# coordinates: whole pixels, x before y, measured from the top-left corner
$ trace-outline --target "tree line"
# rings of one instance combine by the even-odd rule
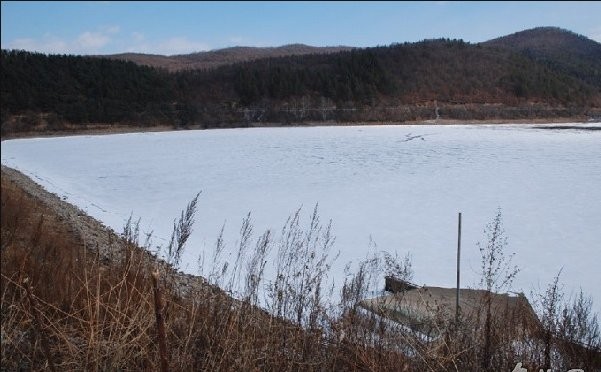
[[[205,127],[236,126],[251,122],[266,121],[283,123],[322,120],[393,120],[400,121],[424,118],[423,107],[435,104],[447,107],[447,116],[459,111],[456,106],[471,107],[494,104],[510,108],[533,106],[558,108],[581,112],[601,106],[601,83],[597,77],[582,71],[601,71],[601,61],[589,58],[563,57],[559,51],[547,55],[535,54],[528,50],[516,51],[498,44],[470,44],[460,40],[438,39],[332,53],[270,58],[224,66],[215,69],[183,71],[175,73],[129,62],[89,56],[51,55],[12,50],[1,50],[1,93],[3,133],[52,123],[68,123],[74,125],[93,123],[136,125],[171,125],[183,127],[194,125]],[[391,114],[389,108],[406,107],[405,113]],[[257,110],[263,114],[248,114]]]

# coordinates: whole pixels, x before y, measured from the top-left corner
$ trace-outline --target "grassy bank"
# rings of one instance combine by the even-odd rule
[[[393,370],[512,370],[518,362],[529,368],[599,368],[601,361],[599,327],[585,296],[564,303],[558,282],[551,283],[546,293],[538,294],[540,327],[519,321],[524,314],[496,309],[491,317],[486,295],[476,316],[449,317],[447,308],[431,308],[432,316],[424,320],[433,332],[402,326],[377,311],[367,312],[359,303],[380,286],[384,273],[411,278],[411,262],[387,255],[370,257],[344,282],[340,302],[332,305],[327,299],[333,294],[326,284],[333,240],[329,226],[321,223],[316,209],[308,226],[299,224],[299,210],[286,223],[278,240],[269,230],[256,239],[252,235],[252,222],[248,217],[242,225],[238,258],[233,262],[218,258],[223,244],[217,238],[213,261],[209,265],[207,278],[192,278],[177,272],[177,253],[185,244],[185,234],[192,225],[195,204],[189,204],[176,227],[172,246],[164,247],[168,263],[149,254],[132,220],[117,235],[15,171],[2,168],[1,258],[2,370],[326,370]],[[262,279],[265,253],[270,249],[277,249],[278,278],[271,284]],[[267,299],[259,308],[260,286],[266,286]],[[495,270],[494,261],[488,272]]]

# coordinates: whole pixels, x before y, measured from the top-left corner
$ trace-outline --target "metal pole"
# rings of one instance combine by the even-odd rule
[[[457,253],[457,278],[456,301],[456,322],[458,321],[459,311],[459,302],[460,280],[460,260],[461,238],[461,216],[462,216],[461,212],[459,212],[458,217],[458,230]]]

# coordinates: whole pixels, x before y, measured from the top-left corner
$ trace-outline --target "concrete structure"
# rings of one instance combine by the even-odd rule
[[[382,296],[361,301],[360,306],[368,310],[404,325],[431,337],[437,336],[436,325],[442,321],[448,321],[455,318],[456,294],[456,288],[430,287],[426,286],[420,287],[410,283],[387,278],[386,288],[390,293]],[[534,330],[541,326],[531,305],[523,294],[502,294],[490,292],[485,290],[467,289],[460,289],[460,319],[464,322],[471,322],[475,324],[484,320],[489,301],[493,319],[505,322],[511,321],[512,326],[524,329]]]

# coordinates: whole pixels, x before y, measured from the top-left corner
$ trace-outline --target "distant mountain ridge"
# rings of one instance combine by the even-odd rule
[[[138,53],[127,53],[97,56],[98,57],[120,60],[131,61],[137,64],[159,68],[163,68],[171,72],[184,70],[203,69],[210,69],[225,65],[242,62],[246,62],[264,58],[313,54],[327,54],[350,50],[355,48],[345,46],[323,47],[316,47],[303,44],[290,44],[278,47],[253,47],[239,46],[220,49],[210,51],[168,56]]]
[[[198,127],[203,128],[260,125],[286,125],[311,122],[400,122],[445,119],[457,120],[562,118],[600,119],[601,115],[601,44],[569,31],[551,27],[544,27],[520,32],[478,44],[468,43],[461,40],[438,39],[368,48],[351,48],[347,50],[316,48],[300,44],[274,48],[241,47],[172,57],[136,55],[139,62],[125,61],[123,55],[118,59],[86,56],[47,55],[22,51],[2,50],[0,77],[3,133],[58,128],[65,123],[72,127],[92,123],[107,125]],[[152,61],[160,61],[161,68],[150,67]]]
[[[207,51],[175,55],[162,55],[130,52],[108,55],[98,55],[94,57],[128,61],[141,65],[165,69],[171,72],[198,69],[212,69],[220,66],[243,62],[247,62],[265,58],[308,55],[313,54],[330,54],[363,48],[347,46],[339,46],[317,47],[297,43],[274,47],[263,47],[237,46]],[[557,27],[546,26],[529,29],[486,41],[478,44],[488,47],[496,47],[506,49],[540,59],[565,59],[565,55],[569,54],[571,58],[585,59],[589,62],[601,61],[601,44],[571,31]]]

